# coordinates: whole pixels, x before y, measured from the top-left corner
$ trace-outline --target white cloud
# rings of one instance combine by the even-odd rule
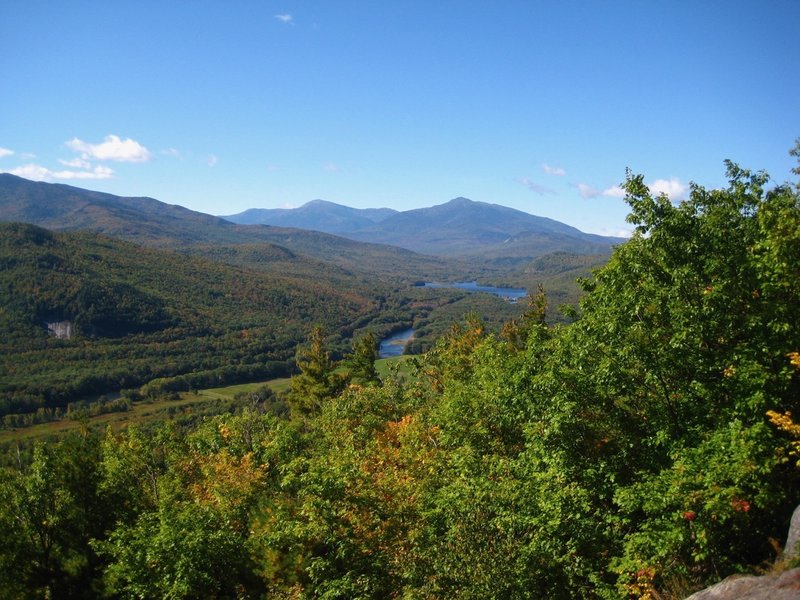
[[[75,138],[66,142],[67,147],[76,152],[80,152],[83,159],[93,158],[99,160],[110,160],[120,162],[146,162],[152,159],[152,155],[148,149],[131,138],[123,139],[115,135],[107,135],[101,144],[91,144]]]
[[[627,195],[624,189],[617,185],[618,186],[612,186],[606,189],[602,193],[602,195],[608,197],[623,198]]]
[[[76,168],[85,169],[91,168],[91,163],[81,158],[75,158],[71,160],[60,159],[57,161],[68,167]]]
[[[0,147],[0,158],[6,157],[14,154],[14,151],[6,148]]]
[[[597,197],[601,192],[597,189],[587,184],[583,183],[579,183],[575,185],[578,189],[581,196],[586,199],[593,198]]]
[[[212,154],[208,156],[207,160],[207,164],[209,167],[213,167],[217,164],[218,160],[217,156]]]
[[[274,18],[286,24],[293,24],[293,18],[291,14],[275,14]]]
[[[618,237],[625,238],[629,238],[633,236],[633,231],[629,229],[612,229],[602,228],[600,231],[600,235]]]
[[[21,158],[24,160],[32,160],[36,158],[36,156],[34,153],[26,152],[21,154]]]
[[[544,186],[543,186],[533,181],[526,177],[524,177],[517,180],[520,183],[524,185],[534,192],[541,195],[556,195],[556,191]]]
[[[47,181],[52,178],[52,174],[49,170],[42,166],[34,164],[28,164],[6,171],[2,171],[15,175],[36,181]]]
[[[550,175],[557,176],[566,176],[566,169],[559,167],[554,167],[547,164],[542,164],[542,168],[544,172]]]
[[[662,179],[658,179],[648,184],[651,193],[655,195],[665,195],[674,201],[680,200],[684,197],[688,187],[677,178],[673,177],[668,180]]]
[[[37,181],[67,180],[78,179],[108,179],[114,176],[114,171],[106,166],[97,166],[88,170],[74,171],[70,170],[52,171],[38,164],[30,163],[5,172],[32,180]]]
[[[161,154],[166,156],[170,156],[176,158],[182,158],[180,151],[174,148],[169,148],[161,150]]]
[[[339,169],[337,165],[331,162],[328,162],[330,163],[326,163],[323,167],[323,170],[327,172],[337,172]]]
[[[66,180],[73,179],[108,179],[113,177],[114,172],[111,168],[101,165],[99,165],[87,171],[71,171],[65,170],[52,173],[53,178]]]

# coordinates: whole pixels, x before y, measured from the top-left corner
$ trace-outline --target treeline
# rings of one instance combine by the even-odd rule
[[[689,199],[677,205],[651,195],[641,176],[630,176],[626,184],[635,234],[585,286],[586,294],[570,325],[548,326],[546,296],[536,294],[526,312],[493,335],[474,317],[454,328],[414,364],[414,378],[374,378],[375,340],[360,336],[343,362],[336,361],[318,328],[295,356],[299,371],[286,398],[258,397],[239,413],[212,417],[184,430],[169,422],[155,429],[78,435],[35,449],[31,463],[3,473],[0,496],[0,589],[8,597],[239,598],[678,598],[730,574],[762,568],[776,557],[775,539],[781,538],[800,493],[792,414],[800,407],[800,198],[788,185],[767,189],[767,177],[729,165],[730,186],[722,191],[694,187]]]

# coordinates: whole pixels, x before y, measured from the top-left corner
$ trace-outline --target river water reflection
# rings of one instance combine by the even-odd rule
[[[484,292],[491,293],[506,299],[515,301],[528,295],[527,289],[517,288],[508,288],[478,285],[476,281],[470,282],[441,283],[425,282],[424,287],[437,288],[450,288],[473,292]]]
[[[403,354],[406,345],[410,340],[413,337],[414,331],[413,329],[406,329],[391,335],[380,342],[379,351],[379,358],[386,358],[400,356]]]

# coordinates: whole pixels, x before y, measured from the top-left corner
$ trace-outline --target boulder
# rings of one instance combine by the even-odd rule
[[[800,600],[800,568],[794,568],[779,574],[758,577],[752,576],[732,576],[713,586],[689,596],[686,600]]]

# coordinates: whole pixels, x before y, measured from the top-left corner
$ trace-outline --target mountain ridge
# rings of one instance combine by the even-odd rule
[[[550,252],[576,252],[582,254],[608,254],[613,245],[622,243],[624,239],[585,233],[574,227],[550,218],[538,216],[498,204],[479,202],[460,196],[438,205],[387,214],[377,221],[366,218],[367,209],[353,209],[317,199],[296,209],[253,209],[225,218],[234,222],[259,219],[262,224],[314,229],[343,236],[357,241],[389,244],[424,254],[452,257],[479,257],[531,259]],[[327,214],[333,205],[340,214],[350,210],[353,218],[348,221],[327,219],[322,213],[317,220],[309,219],[308,214],[320,209]]]
[[[62,184],[31,181],[11,174],[0,173],[0,221],[29,223],[55,231],[87,230],[151,247],[195,252],[212,252],[222,247],[254,244],[273,245],[350,270],[390,276],[402,265],[411,270],[424,272],[446,270],[448,266],[440,259],[418,255],[409,250],[383,244],[367,243],[321,232],[291,228],[260,225],[239,225],[214,216],[146,197],[123,197]],[[366,254],[371,261],[363,261]]]

